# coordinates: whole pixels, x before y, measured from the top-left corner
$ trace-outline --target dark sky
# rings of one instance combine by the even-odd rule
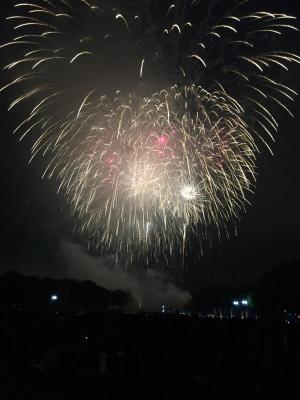
[[[220,243],[215,242],[213,247],[206,249],[204,256],[199,260],[195,260],[191,257],[187,258],[186,264],[189,269],[184,280],[186,288],[193,291],[211,283],[234,284],[245,281],[255,281],[266,269],[281,262],[300,262],[299,230],[300,224],[300,209],[299,204],[300,186],[299,182],[300,160],[300,97],[292,107],[295,116],[294,120],[285,114],[279,114],[280,127],[273,149],[275,157],[271,156],[265,148],[258,157],[259,174],[255,194],[250,198],[252,205],[242,217],[236,236],[229,239],[223,238]],[[2,95],[0,106],[1,131],[0,136],[0,175],[1,179],[0,196],[0,221],[1,225],[0,250],[0,271],[6,269],[18,269],[26,274],[38,270],[43,275],[64,274],[65,260],[61,253],[62,241],[66,238],[72,240],[73,221],[67,216],[65,209],[61,207],[61,200],[56,195],[53,183],[40,181],[41,170],[38,162],[28,167],[26,163],[29,152],[29,143],[19,143],[10,133],[14,125],[14,114],[6,114],[6,100]],[[300,6],[296,0],[284,1],[264,1],[271,9],[275,9],[300,16]],[[300,91],[300,69],[293,68],[287,78],[287,84]],[[295,34],[292,49],[300,52],[300,36]],[[1,0],[1,15],[6,15],[6,5],[11,2]],[[5,24],[2,17],[0,31],[2,41],[5,36]]]

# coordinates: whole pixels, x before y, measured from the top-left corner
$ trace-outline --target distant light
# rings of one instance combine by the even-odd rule
[[[248,305],[248,301],[246,300],[242,300],[242,305]]]
[[[58,300],[58,296],[56,295],[51,295],[51,301],[57,301]]]
[[[233,301],[233,305],[235,306],[239,306],[239,301]]]

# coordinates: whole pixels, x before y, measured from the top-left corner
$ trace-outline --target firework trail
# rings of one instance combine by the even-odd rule
[[[295,17],[284,14],[250,10],[252,2],[228,0],[225,12],[219,1],[181,0],[160,2],[153,0],[132,2],[89,0],[35,0],[29,3],[15,3],[13,14],[7,18],[12,27],[12,39],[0,47],[10,61],[3,67],[9,78],[1,90],[12,95],[10,110],[20,106],[26,116],[15,128],[21,140],[30,134],[35,138],[30,161],[40,155],[47,158],[47,166],[41,175],[55,179],[77,221],[77,230],[90,240],[91,246],[123,256],[150,258],[186,252],[186,245],[191,234],[197,235],[200,244],[209,237],[213,228],[220,236],[230,221],[236,221],[247,202],[247,196],[255,185],[257,142],[261,141],[269,148],[278,124],[273,114],[275,105],[291,114],[288,104],[297,94],[293,89],[275,79],[278,70],[287,71],[290,63],[300,63],[300,57],[290,52],[274,50],[274,44],[289,31],[295,31]]]

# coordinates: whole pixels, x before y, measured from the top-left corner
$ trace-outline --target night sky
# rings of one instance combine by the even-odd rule
[[[206,248],[204,256],[198,261],[191,256],[186,259],[187,272],[181,283],[191,292],[213,283],[234,285],[246,281],[255,281],[267,269],[282,262],[300,262],[299,228],[300,224],[300,209],[299,205],[300,185],[299,181],[300,161],[300,98],[290,107],[295,115],[294,119],[283,113],[278,113],[279,131],[276,135],[276,142],[272,147],[275,157],[271,156],[266,149],[261,148],[262,152],[258,157],[258,168],[257,187],[254,195],[249,196],[252,205],[247,208],[247,213],[242,215],[236,236],[216,242],[211,248]],[[64,243],[77,242],[72,232],[74,223],[69,217],[61,199],[55,194],[55,185],[50,181],[40,181],[41,171],[39,161],[27,167],[30,140],[18,144],[18,138],[11,135],[15,122],[13,113],[6,114],[7,105],[5,96],[1,96],[0,116],[1,122],[0,145],[0,174],[1,178],[0,197],[0,219],[1,227],[0,250],[0,272],[9,269],[17,269],[21,272],[63,277],[66,265],[72,270],[70,258],[64,254]],[[300,16],[300,3],[294,0],[284,1],[270,1],[264,2],[269,8]],[[300,92],[300,68],[293,67],[285,78],[288,85]],[[1,0],[1,42],[5,42],[6,25],[3,19],[11,2]],[[300,35],[296,33],[290,49],[300,52]],[[95,279],[92,272],[88,279]],[[260,0],[257,4],[262,7]]]

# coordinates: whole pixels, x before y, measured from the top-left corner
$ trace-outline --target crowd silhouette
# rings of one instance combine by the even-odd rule
[[[287,391],[297,390],[296,370],[300,360],[300,329],[298,324],[285,321],[218,319],[208,319],[177,314],[141,313],[119,313],[65,314],[54,311],[41,312],[18,309],[2,311],[0,317],[1,328],[0,335],[0,375],[1,379],[0,398],[4,400],[17,399],[47,400],[72,399],[191,399],[204,395],[219,396],[241,394],[242,398],[268,398],[274,395],[286,396]]]

